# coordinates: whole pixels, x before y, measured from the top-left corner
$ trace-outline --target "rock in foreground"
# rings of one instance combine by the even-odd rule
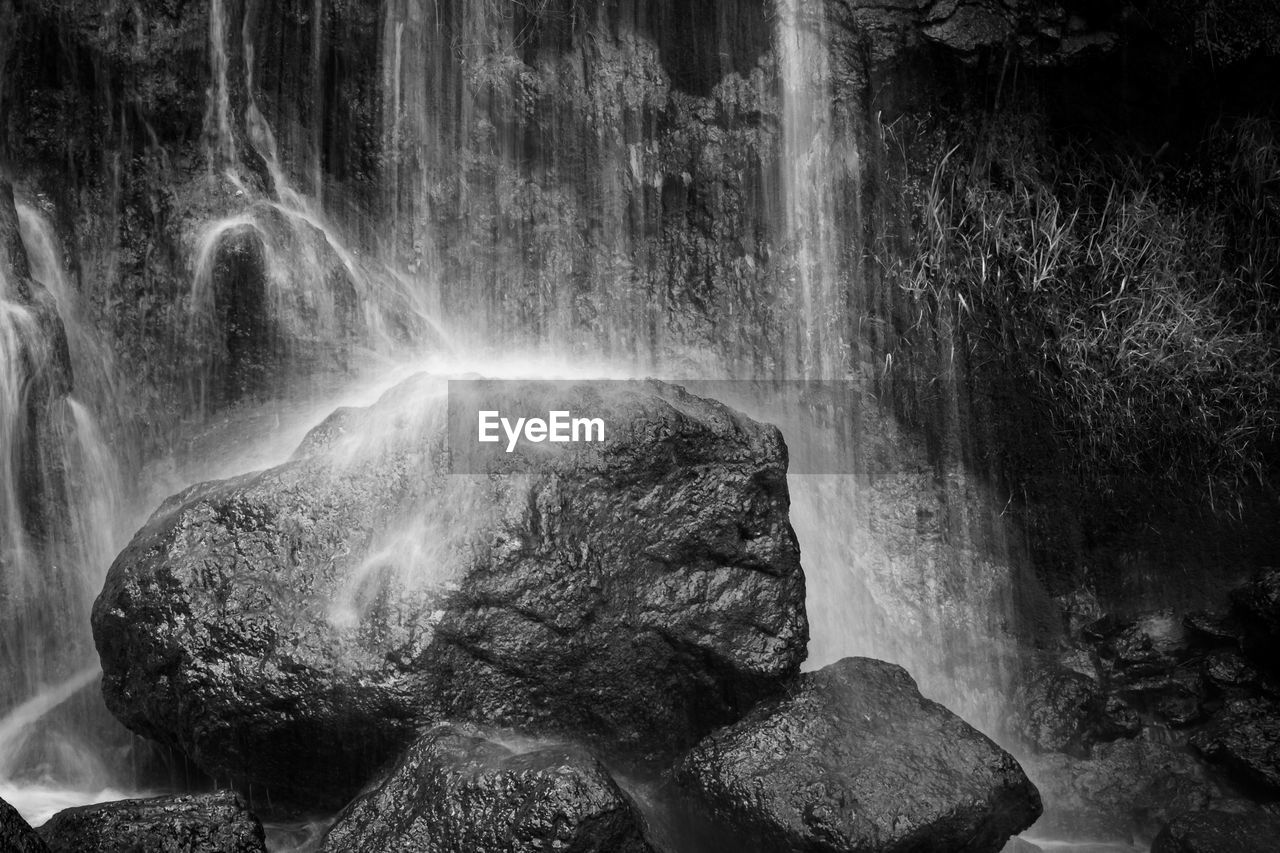
[[[577,853],[647,853],[650,849],[641,836],[640,822],[631,804],[600,763],[585,751],[565,747],[518,748],[497,743],[471,728],[442,723],[425,733],[376,788],[360,796],[342,812],[324,840],[321,853],[465,853],[486,850],[514,853],[561,850]]]
[[[1280,845],[1280,818],[1265,813],[1239,814],[1216,811],[1203,811],[1185,814],[1174,820],[1159,833],[1152,846],[1152,853],[1273,853]]]
[[[834,853],[997,853],[1014,834],[1030,826],[1041,813],[1040,797],[1013,758],[946,708],[922,697],[910,676],[899,666],[864,658],[848,658],[802,677],[787,697],[764,702],[743,720],[705,739],[677,766],[677,779],[694,792],[727,830],[742,834],[734,842],[746,851],[830,851]]]
[[[342,411],[283,466],[228,481],[197,486],[167,501],[114,563],[93,614],[108,706],[128,727],[181,749],[211,774],[269,786],[273,797],[291,796],[309,806],[344,805],[377,770],[411,743],[421,725],[444,719],[491,723],[536,731],[557,730],[641,755],[673,755],[742,713],[797,672],[807,644],[803,577],[788,514],[785,447],[778,430],[661,383],[581,384],[522,401],[532,411],[588,412],[612,425],[604,443],[549,446],[518,473],[453,475],[439,462],[444,454],[444,381],[421,377],[397,387],[364,412]]]
[[[55,815],[39,831],[52,853],[119,853],[123,851],[162,851],[166,853],[266,853],[264,829],[239,796],[229,791],[205,795],[168,796],[139,800],[128,800],[67,809]]]
[[[0,798],[0,849],[8,853],[50,853],[44,842],[12,805]]]

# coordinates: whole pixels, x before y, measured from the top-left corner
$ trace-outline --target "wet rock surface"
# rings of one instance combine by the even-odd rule
[[[1045,805],[1045,812],[1035,829],[1049,837],[1065,837],[1100,842],[1147,843],[1169,818],[1184,811],[1208,808],[1233,798],[1208,776],[1204,765],[1182,747],[1143,737],[1096,745],[1087,759],[1051,752],[1028,759],[1026,769],[1038,786]]]
[[[1080,755],[1086,754],[1093,743],[1113,738],[1123,731],[1123,725],[1109,717],[1106,698],[1093,678],[1069,669],[1051,664],[1038,670],[1017,694],[1011,706],[1018,710],[1012,728],[1017,736],[1041,751],[1057,751]]]
[[[38,830],[52,853],[120,853],[124,851],[162,851],[166,853],[266,853],[263,827],[238,795],[228,792],[201,795],[169,796],[138,800],[129,800],[67,809],[57,814]]]
[[[732,721],[795,673],[805,653],[804,583],[794,534],[787,520],[786,451],[777,430],[660,383],[637,383],[609,398],[576,385],[558,405],[575,412],[590,409],[617,426],[606,442],[535,460],[528,471],[497,476],[448,474],[442,465],[443,383],[420,377],[390,391],[357,425],[344,413],[345,435],[273,470],[192,488],[166,502],[115,563],[93,613],[108,707],[133,730],[180,748],[208,771],[272,786],[272,794],[340,805],[432,719],[458,719],[572,733],[622,752],[658,756],[686,748],[717,725]]]
[[[10,853],[50,853],[49,849],[34,829],[32,829],[14,807],[4,800],[0,800],[0,849]]]
[[[632,804],[596,758],[580,748],[529,743],[508,732],[500,741],[474,727],[442,723],[424,733],[381,781],[342,811],[322,842],[321,853],[432,853],[498,850],[516,853],[564,849],[576,853],[648,853],[650,849],[641,836],[641,821]]]
[[[887,851],[1000,851],[1012,835],[1028,827],[1041,814],[1041,799],[1014,759],[946,709],[922,697],[910,676],[898,666],[864,658],[849,658],[799,678],[786,697],[762,703],[743,720],[706,738],[675,768],[676,779],[698,798],[742,850]]]
[[[1217,811],[1203,811],[1182,815],[1171,821],[1156,838],[1150,853],[1271,853],[1280,843],[1280,818],[1267,814],[1242,814]]]
[[[1256,700],[1238,700],[1229,703],[1213,718],[1205,728],[1192,736],[1191,744],[1208,759],[1226,766],[1233,775],[1250,785],[1262,788],[1273,796],[1280,795],[1280,708],[1268,701]]]
[[[1194,612],[1182,617],[1167,611],[1127,620],[1104,616],[1091,620],[1075,618],[1081,611],[1077,596],[1062,599],[1068,649],[1039,661],[1027,671],[1012,729],[1035,754],[1027,768],[1040,787],[1048,807],[1037,831],[1147,843],[1165,822],[1183,812],[1213,810],[1235,813],[1253,812],[1280,794],[1280,716],[1274,675],[1276,572],[1262,571],[1232,593],[1228,611]],[[1101,707],[1111,726],[1091,729]],[[1069,665],[1081,680],[1060,675]],[[1106,732],[1105,736],[1081,738],[1084,731]]]

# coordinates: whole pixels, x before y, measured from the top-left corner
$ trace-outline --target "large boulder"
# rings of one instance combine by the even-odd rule
[[[341,813],[322,843],[322,853],[465,853],[482,850],[534,853],[547,850],[569,850],[575,853],[646,853],[650,849],[643,839],[640,820],[632,804],[596,758],[578,748],[522,742],[516,737],[482,733],[476,728],[445,723],[426,731],[377,786],[359,797]]]
[[[12,805],[0,798],[0,849],[9,853],[50,853],[44,842]]]
[[[1181,815],[1169,823],[1157,836],[1151,848],[1151,853],[1273,853],[1280,844],[1280,817],[1264,813],[1241,814],[1218,811],[1202,811]]]
[[[147,799],[112,802],[67,809],[55,815],[38,830],[52,853],[119,853],[123,851],[163,851],[167,853],[266,853],[264,828],[238,795],[226,791],[203,795],[166,796]]]
[[[93,614],[108,707],[132,729],[180,748],[211,773],[269,786],[272,793],[341,806],[383,764],[408,746],[422,724],[447,718],[574,734],[636,757],[662,757],[687,748],[716,726],[731,722],[797,672],[807,643],[803,577],[788,514],[785,447],[779,431],[658,382],[534,387],[522,398],[530,410],[588,412],[610,425],[603,443],[542,445],[519,466],[499,453],[503,474],[451,474],[445,447],[445,382],[421,376],[396,387],[366,411],[341,410],[289,462],[267,471],[194,487],[166,502],[114,563]]]
[[[676,779],[696,796],[736,842],[724,849],[781,851],[982,853],[1000,851],[1012,835],[1030,826],[1041,813],[1040,797],[1013,757],[942,706],[923,697],[906,671],[895,665],[864,658],[848,658],[800,678],[786,697],[764,702],[744,719],[699,743],[676,768]]]

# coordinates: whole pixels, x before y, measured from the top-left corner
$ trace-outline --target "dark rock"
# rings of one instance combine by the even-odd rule
[[[573,747],[528,745],[501,743],[470,727],[441,723],[425,733],[377,786],[352,802],[339,816],[322,843],[322,853],[424,853],[499,850],[520,853],[568,849],[577,853],[643,853],[650,849],[641,836],[641,822],[630,801],[599,762],[588,753]]]
[[[1209,760],[1223,764],[1238,779],[1249,784],[1263,787],[1273,794],[1280,793],[1280,708],[1264,700],[1247,699],[1230,701],[1209,723],[1206,727],[1192,736],[1191,744]]]
[[[119,853],[123,851],[163,851],[167,853],[266,853],[264,828],[238,795],[230,792],[219,792],[214,794],[158,797],[149,799],[120,801],[67,809],[55,815],[38,830],[52,853]]]
[[[32,829],[14,807],[0,798],[0,849],[8,853],[49,853],[49,849],[36,831]]]
[[[1202,811],[1181,815],[1169,823],[1157,836],[1151,848],[1151,853],[1273,853],[1280,844],[1280,818],[1263,813],[1244,814],[1215,811]]]
[[[1144,736],[1131,740],[1122,740],[1097,745],[1087,760],[1060,754],[1043,754],[1028,760],[1027,770],[1039,788],[1047,808],[1035,831],[1050,837],[1068,837],[1084,841],[1149,840],[1169,818],[1181,812],[1219,805],[1224,794],[1208,777],[1205,766],[1185,750]]]
[[[1204,641],[1223,644],[1237,644],[1243,639],[1243,630],[1237,621],[1230,616],[1218,615],[1199,611],[1187,615],[1183,621],[1186,628],[1194,635]]]
[[[19,299],[24,301],[29,295],[27,290],[29,286],[30,268],[28,259],[21,235],[12,184],[6,180],[0,179],[0,281],[12,284]]]
[[[735,838],[725,849],[853,851],[999,851],[1011,835],[1029,826],[1041,812],[1040,798],[1014,759],[945,708],[922,697],[910,676],[899,666],[863,658],[849,658],[801,677],[785,698],[766,701],[741,721],[703,740],[676,768],[676,777]]]
[[[1013,705],[1015,715],[1012,732],[1040,751],[1057,751],[1085,754],[1090,744],[1098,739],[1100,714],[1104,701],[1096,683],[1091,679],[1074,671],[1049,666],[1037,670],[1017,693]]]
[[[1094,591],[1082,588],[1058,597],[1055,601],[1062,614],[1064,624],[1068,637],[1073,638],[1078,637],[1086,626],[1096,623],[1105,615]]]
[[[1107,620],[1092,629],[1100,638],[1099,656],[1121,678],[1136,679],[1151,675],[1161,675],[1172,669],[1177,663],[1175,652],[1180,649],[1183,640],[1181,624],[1168,613],[1159,613],[1135,622],[1116,625]]]
[[[1170,669],[1157,673],[1129,679],[1121,679],[1117,686],[1120,694],[1133,705],[1157,715],[1165,722],[1176,727],[1188,726],[1202,718],[1202,700],[1206,691],[1198,666],[1174,666]]]
[[[1202,720],[1204,716],[1203,709],[1197,695],[1183,695],[1165,696],[1158,699],[1155,705],[1156,713],[1170,725],[1176,728],[1184,728]]]
[[[1277,651],[1280,647],[1280,569],[1270,569],[1258,573],[1243,586],[1232,593],[1231,597],[1234,614],[1243,628],[1245,650],[1262,665],[1271,668],[1277,668]]]
[[[1004,42],[1013,32],[1012,24],[1008,17],[984,5],[963,3],[957,7],[955,2],[936,3],[923,30],[924,35],[929,39],[961,53],[971,53],[985,47],[997,46]],[[949,12],[944,16],[935,10],[946,8]]]
[[[1220,691],[1236,691],[1247,690],[1256,686],[1260,680],[1260,673],[1241,655],[1231,650],[1222,650],[1211,653],[1203,660],[1203,669],[1206,680]]]
[[[1119,737],[1133,737],[1139,734],[1142,728],[1142,722],[1137,712],[1117,696],[1107,696],[1104,701],[1102,716],[1101,740],[1110,740]]]
[[[526,400],[526,405],[592,412],[613,425],[607,441],[538,456],[525,473],[492,476],[449,474],[443,458],[444,382],[421,377],[395,388],[359,419],[345,413],[346,436],[275,469],[193,488],[167,501],[115,562],[93,613],[108,705],[131,729],[182,749],[207,771],[271,786],[272,793],[339,805],[413,740],[420,725],[443,718],[487,722],[540,731],[565,731],[644,758],[669,755],[740,714],[795,674],[805,653],[804,581],[787,513],[786,452],[779,431],[660,383],[572,387],[556,400]]]

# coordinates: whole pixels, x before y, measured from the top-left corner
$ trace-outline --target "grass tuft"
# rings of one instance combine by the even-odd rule
[[[1138,473],[1202,490],[1212,506],[1229,509],[1249,484],[1264,479],[1280,426],[1280,300],[1276,289],[1280,258],[1280,146],[1270,122],[1250,120],[1217,127],[1194,164],[1170,172],[1141,159],[1107,162],[1083,149],[1051,156],[1023,125],[996,126],[950,150],[905,198],[914,198],[910,250],[890,266],[890,275],[916,307],[918,322],[966,344],[972,366],[1013,372],[1032,388],[1059,438],[1079,461],[1081,475],[1103,485]]]

